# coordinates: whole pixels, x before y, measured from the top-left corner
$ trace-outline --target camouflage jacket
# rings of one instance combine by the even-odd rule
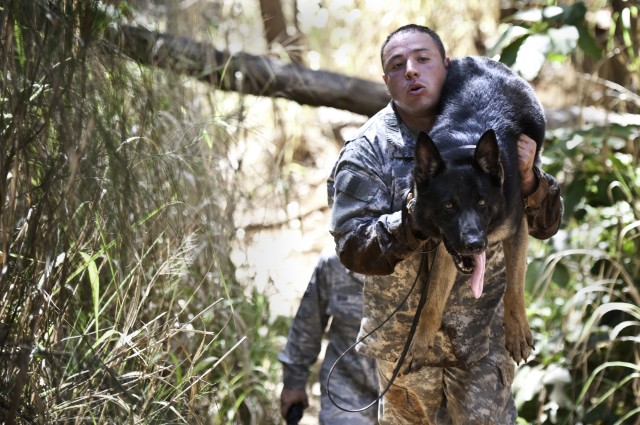
[[[358,332],[362,315],[362,299],[363,277],[346,269],[340,262],[334,252],[322,254],[314,271],[290,329],[286,346],[278,357],[283,365],[283,382],[285,387],[296,389],[304,389],[309,377],[309,368],[316,361],[321,350],[322,340],[330,318],[331,322],[327,332],[328,342],[319,375],[322,394],[326,394],[326,382],[329,371],[339,356],[355,342]],[[331,377],[330,385],[331,393],[334,399],[349,407],[363,406],[376,399],[378,390],[374,361],[351,350],[337,365]]]
[[[367,275],[365,279],[363,316],[359,338],[377,329],[358,346],[359,352],[382,360],[395,361],[403,348],[420,296],[419,284],[412,290],[422,258],[416,247],[425,248],[431,241],[418,241],[411,232],[402,225],[402,208],[403,196],[410,187],[416,135],[398,118],[392,103],[373,117],[361,128],[357,136],[345,144],[328,180],[329,203],[332,207],[330,227],[341,262],[350,270]],[[437,347],[427,361],[432,365],[470,364],[487,354],[489,336],[502,333],[503,295],[505,288],[504,263],[501,249],[493,245],[487,252],[484,295],[478,300],[474,299],[468,284],[468,276],[458,273],[443,319],[443,325],[437,336]],[[536,168],[539,183],[537,191],[524,200],[530,235],[540,239],[548,238],[558,231],[562,214],[562,201],[557,183],[553,178]]]

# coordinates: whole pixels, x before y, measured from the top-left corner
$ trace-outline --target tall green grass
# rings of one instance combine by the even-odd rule
[[[0,128],[0,245],[2,268],[0,281],[0,416],[5,423],[187,424],[272,422],[275,410],[270,392],[275,373],[275,352],[268,344],[254,341],[269,341],[269,307],[263,296],[237,283],[228,245],[235,232],[232,216],[239,194],[228,152],[236,136],[224,129],[230,119],[212,103],[207,106],[208,120],[173,100],[192,97],[190,86],[180,77],[136,66],[123,58],[101,40],[101,31],[112,22],[114,11],[98,1],[7,1],[2,9]]]

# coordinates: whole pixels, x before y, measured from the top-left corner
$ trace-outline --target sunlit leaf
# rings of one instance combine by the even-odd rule
[[[514,21],[515,20],[529,22],[538,22],[542,21],[543,17],[543,13],[541,9],[533,8],[522,10],[517,11],[513,16]]]
[[[526,38],[519,48],[515,62],[512,67],[516,71],[525,79],[530,81],[537,77],[545,62],[547,54],[550,51],[551,43],[549,36],[544,34],[534,34]]]
[[[20,26],[17,22],[14,26],[14,35],[16,48],[18,55],[18,59],[22,67],[24,67],[26,59],[25,54],[23,42],[22,31]]]
[[[558,29],[550,28],[548,32],[549,37],[553,51],[562,54],[567,55],[575,50],[579,37],[579,33],[576,27],[565,25]]]

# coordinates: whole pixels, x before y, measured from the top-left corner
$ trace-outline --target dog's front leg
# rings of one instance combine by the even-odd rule
[[[441,325],[443,313],[452,288],[455,281],[456,271],[455,265],[451,256],[447,251],[444,244],[440,244],[437,249],[433,263],[427,275],[429,280],[425,282],[427,293],[427,298],[420,315],[418,324],[405,361],[405,366],[401,374],[407,374],[418,370],[424,366],[428,350],[432,350],[436,334]]]
[[[524,293],[526,268],[527,263],[528,229],[526,217],[523,217],[522,222],[517,228],[517,233],[503,241],[503,248],[505,257],[507,280],[504,301],[505,313],[504,311],[505,345],[512,357],[518,364],[529,357],[533,343],[533,339],[526,316]]]

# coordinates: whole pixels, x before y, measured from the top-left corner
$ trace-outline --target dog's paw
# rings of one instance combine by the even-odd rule
[[[535,348],[532,334],[527,323],[525,323],[519,326],[509,325],[505,322],[505,345],[507,350],[516,363],[519,365],[521,361],[526,362],[531,353],[531,350]]]

